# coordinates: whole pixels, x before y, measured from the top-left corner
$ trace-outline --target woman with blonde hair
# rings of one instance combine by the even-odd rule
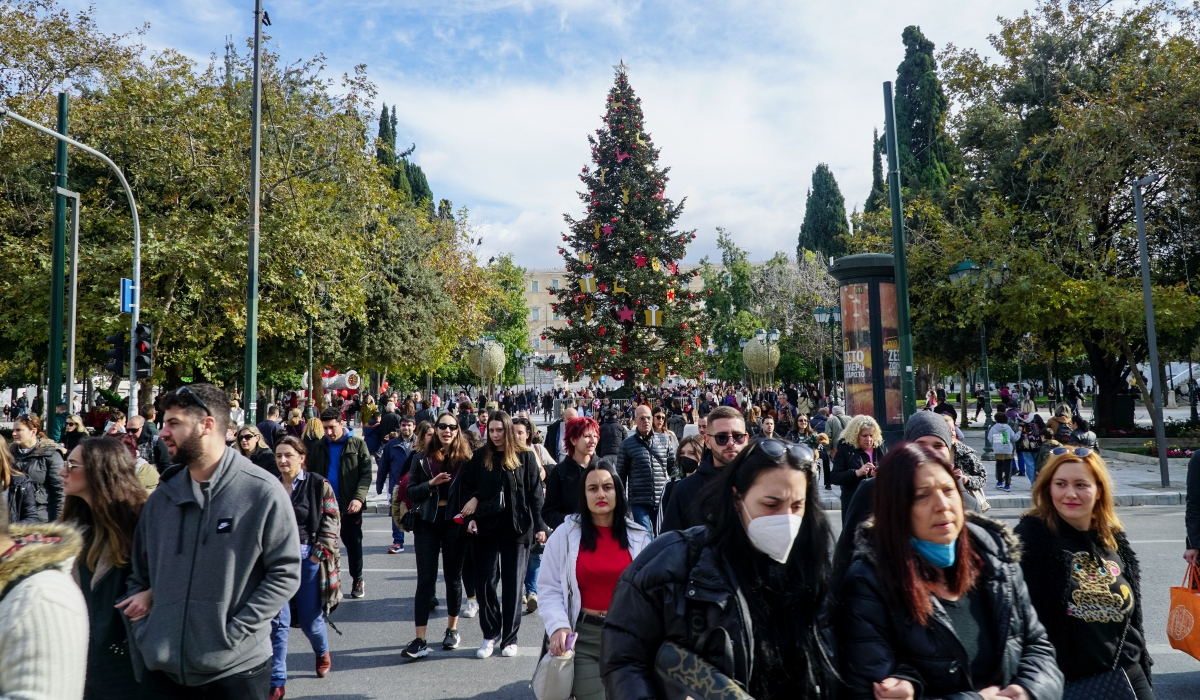
[[[148,494],[136,475],[134,460],[125,444],[112,437],[85,438],[69,455],[64,470],[64,507],[60,520],[83,534],[83,548],[74,565],[73,573],[88,606],[90,635],[84,698],[138,698],[141,686],[135,678],[123,615],[115,606],[125,595],[127,581],[132,572],[131,553],[135,529]]]
[[[521,620],[520,602],[529,548],[532,543],[545,544],[548,532],[542,519],[543,491],[538,464],[533,452],[518,440],[511,418],[503,410],[489,414],[486,444],[477,451],[460,475],[460,498],[467,499],[460,512],[467,521],[467,531],[472,537],[476,588],[480,601],[480,624],[484,639],[476,655],[481,659],[489,658],[498,644],[505,658],[518,654],[517,638]],[[498,593],[498,584],[502,584],[502,599]]]
[[[842,515],[844,519],[854,494],[861,482],[865,479],[874,476],[876,466],[886,453],[880,426],[872,417],[865,415],[855,415],[849,422],[840,434],[836,452],[831,469],[830,478],[831,482],[841,487]]]
[[[761,409],[757,406],[751,405],[746,412],[746,424],[747,430],[753,438],[761,435]]]
[[[318,415],[315,415],[306,421],[301,440],[305,447],[307,453],[312,453],[315,445],[324,438],[323,427]]]
[[[1073,414],[1070,406],[1066,403],[1059,403],[1056,407],[1053,416],[1047,422],[1046,426],[1052,435],[1057,434],[1058,426],[1063,425],[1069,426],[1070,430],[1074,430],[1073,421]]]
[[[303,438],[306,427],[303,417],[303,411],[299,408],[294,408],[289,411],[289,415],[284,427],[288,435],[299,439]]]
[[[1153,700],[1150,673],[1152,661],[1146,647],[1139,563],[1114,509],[1114,485],[1102,458],[1087,447],[1061,447],[1052,448],[1050,457],[1039,472],[1032,491],[1033,507],[1024,515],[1014,530],[1025,546],[1021,564],[1033,604],[1057,652],[1057,660],[1070,690],[1070,683],[1112,673],[1103,683],[1129,684],[1138,700]]]
[[[277,466],[274,452],[269,448],[257,427],[248,425],[237,430],[235,441],[235,446],[239,453],[261,468],[265,470],[276,478],[281,477]]]

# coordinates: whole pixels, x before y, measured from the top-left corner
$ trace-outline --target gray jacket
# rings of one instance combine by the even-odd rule
[[[617,454],[617,472],[625,484],[629,504],[653,508],[657,508],[664,487],[668,479],[677,475],[674,452],[667,434],[651,432],[645,439],[635,429],[632,434],[623,441]]]
[[[148,616],[130,624],[134,667],[163,672],[177,683],[193,687],[256,667],[271,657],[270,623],[299,588],[300,555],[296,521],[292,505],[277,480],[232,449],[227,447],[207,491],[207,504],[202,508],[193,493],[192,481],[185,466],[179,464],[166,470],[144,507],[134,536],[129,595],[152,588],[154,601]]]

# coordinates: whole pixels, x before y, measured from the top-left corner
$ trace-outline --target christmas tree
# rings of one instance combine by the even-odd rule
[[[660,380],[672,372],[693,378],[703,371],[703,332],[699,327],[700,298],[689,290],[689,281],[696,273],[685,273],[679,265],[695,232],[677,232],[671,227],[682,212],[683,200],[677,206],[665,195],[669,169],[657,167],[659,153],[645,129],[641,103],[629,84],[625,63],[620,64],[608,95],[603,126],[588,137],[592,153],[592,167],[585,166],[579,176],[586,190],[579,192],[587,211],[583,219],[564,216],[570,230],[563,235],[562,253],[567,271],[567,284],[556,292],[555,312],[566,318],[567,327],[548,330],[546,336],[563,348],[546,367],[573,379],[589,375],[595,379],[604,373],[621,381]]]

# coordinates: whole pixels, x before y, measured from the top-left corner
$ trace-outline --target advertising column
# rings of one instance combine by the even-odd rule
[[[898,316],[895,284],[890,282],[879,282],[879,308],[884,352],[886,365],[883,374],[883,382],[885,397],[886,423],[903,425],[904,421],[903,411],[901,359],[898,332]]]
[[[841,295],[844,377],[846,400],[846,411],[848,415],[874,415],[874,379],[872,371],[871,332],[871,319],[869,297],[869,285],[865,282],[841,286]]]

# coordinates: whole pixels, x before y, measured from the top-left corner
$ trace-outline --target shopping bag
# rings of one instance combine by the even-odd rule
[[[1200,567],[1190,564],[1182,586],[1170,588],[1170,608],[1167,624],[1167,633],[1171,647],[1184,652],[1200,661],[1200,595]]]

